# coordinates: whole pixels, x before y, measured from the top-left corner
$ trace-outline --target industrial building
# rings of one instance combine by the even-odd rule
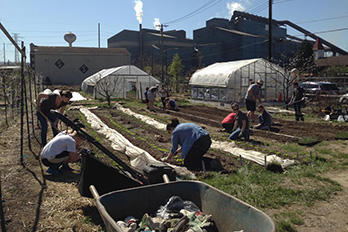
[[[193,44],[193,39],[186,39],[186,32],[183,30],[172,30],[163,32],[156,30],[142,28],[140,23],[139,31],[125,30],[120,32],[108,39],[108,48],[125,48],[131,53],[131,63],[136,65],[142,69],[146,66],[153,66],[154,63],[163,65],[164,69],[171,63],[173,55],[176,53],[181,57],[183,65],[187,67],[192,66],[191,58],[197,60],[197,54],[194,49]]]
[[[239,11],[235,11],[230,20],[218,18],[214,18],[207,21],[205,27],[193,31],[194,41],[196,47],[199,51],[200,62],[204,66],[212,64],[216,62],[222,62],[258,58],[263,58],[268,59],[269,55],[269,42],[268,38],[269,30],[269,19]],[[326,47],[326,51],[330,51],[334,55],[348,55],[347,52],[289,21],[282,21],[272,20],[272,35],[271,52],[272,62],[280,64],[286,63],[287,59],[295,54],[303,40],[293,36],[287,35],[287,26],[291,27],[309,37],[313,39],[313,46],[316,39],[320,38],[322,42]]]
[[[70,85],[81,84],[84,79],[93,74],[105,68],[115,67],[129,64],[130,60],[130,54],[125,48],[98,48],[76,47],[60,47],[38,46],[30,43],[30,62],[31,68],[41,75],[47,84],[61,84]]]
[[[272,62],[282,65],[286,64],[289,58],[293,56],[298,50],[304,39],[292,36],[287,34],[287,27],[290,27],[298,31],[307,37],[313,39],[308,41],[314,45],[316,39],[320,38],[325,48],[325,52],[331,52],[333,56],[338,55],[348,55],[347,52],[289,21],[282,21],[272,20],[272,26],[271,57],[269,53],[269,22],[268,18],[258,16],[239,11],[235,11],[230,20],[221,18],[213,18],[207,21],[205,27],[197,29],[193,31],[193,39],[186,39],[186,32],[182,30],[162,31],[147,29],[142,29],[141,23],[138,31],[124,30],[108,39],[108,48],[126,48],[131,54],[131,63],[141,68],[155,64],[160,64],[166,68],[171,61],[173,54],[177,52],[182,60],[187,71],[192,67],[200,68],[218,62],[223,62],[259,58],[267,59],[272,58]]]

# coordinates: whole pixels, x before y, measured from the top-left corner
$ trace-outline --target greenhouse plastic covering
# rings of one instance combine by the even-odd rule
[[[257,78],[253,76],[259,73],[264,73],[267,67],[272,67],[272,69],[282,73],[285,71],[278,66],[261,58],[256,58],[258,59],[253,59],[233,61],[227,62],[215,63],[197,71],[193,74],[190,80],[189,84],[192,86],[206,86],[221,87],[225,88],[232,84],[237,72],[242,72],[242,77],[248,77],[252,79]],[[251,71],[246,67],[249,66],[253,68],[252,73],[248,73]]]

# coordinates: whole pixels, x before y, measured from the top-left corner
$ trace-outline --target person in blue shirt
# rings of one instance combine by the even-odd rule
[[[259,105],[257,108],[260,113],[260,115],[258,117],[258,124],[254,126],[255,129],[266,130],[270,130],[271,126],[271,120],[272,122],[271,116],[264,108],[262,105]]]
[[[181,156],[184,160],[184,166],[191,170],[197,171],[202,169],[220,171],[222,167],[220,160],[216,159],[212,159],[207,157],[203,157],[204,155],[209,149],[211,145],[211,140],[208,132],[194,123],[179,123],[179,120],[177,118],[173,118],[170,123],[167,124],[167,130],[170,135],[171,133],[172,142],[172,146],[169,153],[162,161],[165,161],[171,158],[175,155],[181,152]]]

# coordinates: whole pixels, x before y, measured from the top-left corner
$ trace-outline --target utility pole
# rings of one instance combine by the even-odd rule
[[[16,64],[20,63],[19,62],[19,58],[18,51],[15,47],[14,55],[15,55],[14,59]],[[14,33],[14,40],[17,45],[18,43],[18,33]]]
[[[269,19],[268,28],[269,26],[268,31],[269,29],[268,38],[269,41],[268,46],[269,49],[268,54],[269,52],[268,56],[268,59],[271,63],[272,59],[272,1],[274,0],[269,0]]]
[[[100,23],[98,23],[98,48],[100,48]]]
[[[161,75],[161,82],[163,86],[164,83],[164,52],[163,48],[164,50],[163,45],[163,24],[159,25],[162,27],[160,27],[161,39],[161,56],[162,60]]]
[[[3,43],[3,52],[4,56],[3,54],[4,62],[4,66],[6,64],[6,60],[5,49],[5,43]]]

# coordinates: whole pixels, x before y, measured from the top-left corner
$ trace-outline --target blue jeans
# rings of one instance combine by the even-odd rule
[[[230,138],[231,140],[235,140],[240,138],[239,135],[241,131],[241,128],[237,128],[236,130],[231,133]],[[245,140],[249,140],[249,129],[246,128],[244,131],[244,134],[243,132],[242,137],[246,138],[245,139]]]
[[[43,148],[46,145],[47,141],[47,137],[48,123],[45,117],[39,112],[37,112],[37,117],[40,123],[41,127],[41,144]],[[57,119],[53,114],[49,113],[48,113],[47,117],[52,123],[56,123]],[[54,137],[55,136],[58,134],[58,130],[54,127],[51,126]]]

